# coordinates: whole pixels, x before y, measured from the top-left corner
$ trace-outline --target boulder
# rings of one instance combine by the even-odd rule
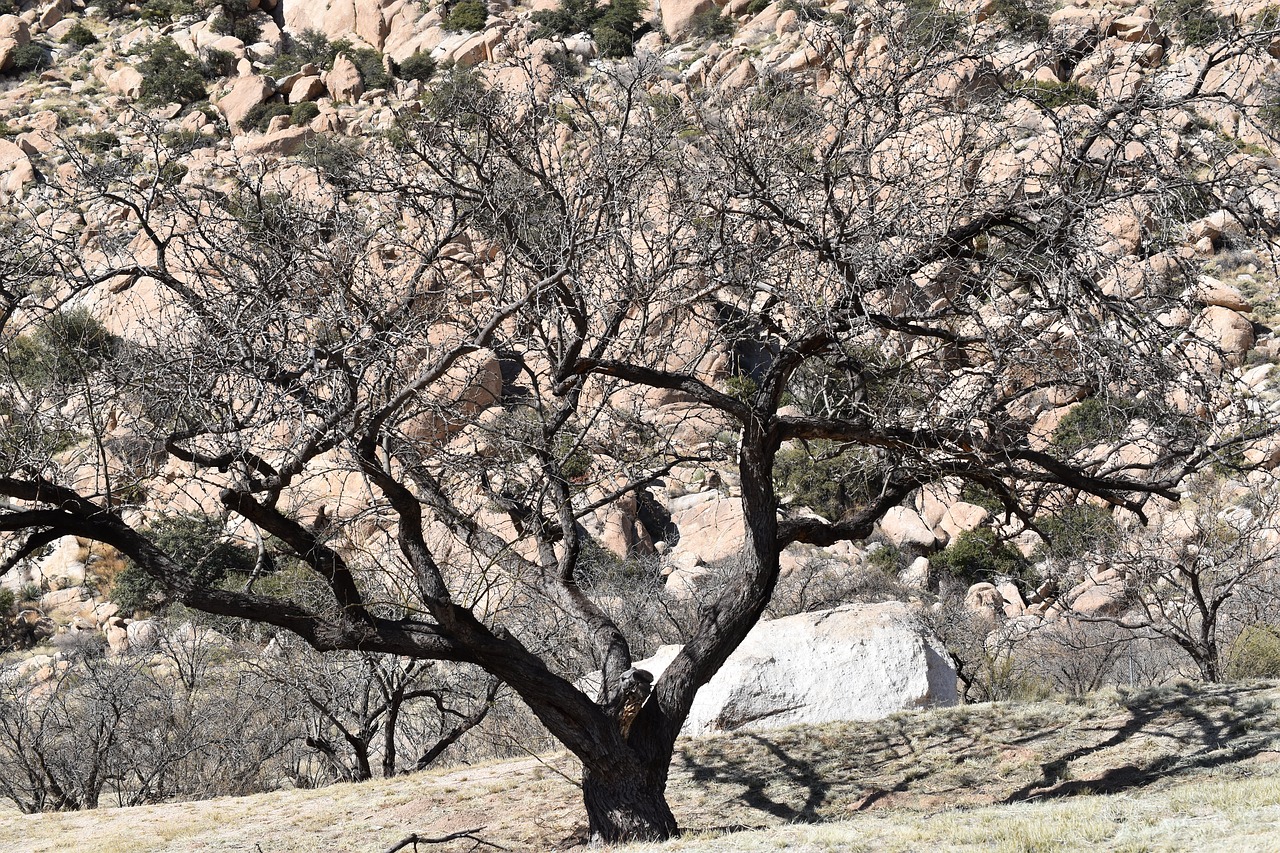
[[[917,512],[908,507],[892,507],[880,521],[879,526],[881,533],[889,543],[898,548],[925,549],[933,548],[937,544],[937,540],[933,532]]]
[[[12,39],[17,47],[25,46],[31,42],[30,28],[26,21],[15,15],[0,15],[0,39]]]
[[[1251,322],[1239,313],[1231,309],[1211,304],[1203,310],[1193,325],[1192,333],[1221,352],[1226,358],[1229,364],[1238,365],[1242,362],[1245,354],[1254,346],[1255,336]]]
[[[364,85],[359,70],[352,60],[342,53],[335,60],[332,68],[328,73],[325,79],[325,84],[332,98],[337,102],[357,102],[364,92]]]
[[[662,26],[668,37],[674,41],[686,33],[695,17],[699,14],[714,8],[717,4],[712,0],[662,0],[656,6],[660,13]]]
[[[276,91],[271,79],[258,75],[251,75],[237,79],[227,94],[214,103],[232,126],[238,126],[250,110],[269,99]]]
[[[942,643],[924,630],[910,607],[898,601],[878,604],[850,605],[758,623],[711,681],[699,691],[681,733],[694,736],[744,729],[766,730],[804,723],[812,724],[843,720],[875,720],[909,708],[952,705],[957,701],[955,669]],[[635,664],[659,676],[680,650],[680,646],[662,646],[653,657]]]
[[[296,104],[307,101],[313,101],[325,94],[325,87],[318,75],[299,76],[289,89],[289,103]]]
[[[669,559],[676,566],[688,568],[698,564],[713,563],[730,557],[740,552],[745,538],[745,525],[740,499],[723,497],[718,491],[709,491],[673,499],[670,506],[671,522],[679,532],[679,541],[670,553]]]
[[[141,97],[141,89],[144,81],[141,73],[131,66],[123,66],[110,74],[106,81],[107,91],[135,100]]]
[[[155,622],[151,620],[138,620],[128,624],[126,630],[128,647],[137,650],[148,650],[154,648],[159,642],[159,631]]]

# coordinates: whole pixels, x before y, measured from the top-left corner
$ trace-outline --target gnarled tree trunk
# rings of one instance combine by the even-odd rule
[[[590,837],[593,842],[659,841],[674,837],[678,832],[677,823],[665,799],[665,773],[660,779],[638,770],[606,771],[584,767],[582,783],[584,802],[588,817]]]

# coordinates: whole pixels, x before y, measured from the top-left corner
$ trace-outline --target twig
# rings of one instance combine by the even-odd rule
[[[438,844],[465,838],[476,842],[476,846],[482,845],[501,850],[508,850],[506,848],[478,837],[474,834],[481,831],[486,827],[480,827],[472,829],[459,831],[443,836],[434,838],[424,837],[415,833],[406,837],[387,849],[384,853],[395,853],[413,844],[415,851],[418,844]]]

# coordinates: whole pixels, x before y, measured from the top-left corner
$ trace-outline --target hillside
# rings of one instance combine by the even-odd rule
[[[638,850],[917,850],[925,846],[1000,850],[1117,849],[1267,849],[1280,825],[1280,686],[1257,684],[1176,687],[1128,694],[1103,693],[1074,702],[1002,703],[898,714],[875,723],[850,723],[680,741],[672,776],[670,802],[688,837],[662,846],[626,848]],[[581,843],[584,828],[572,777],[578,770],[564,753],[359,784],[198,802],[29,817],[0,812],[0,850],[30,853],[141,853],[257,850],[272,853],[381,850],[413,832],[430,837],[480,827],[479,837],[512,850],[566,849]],[[471,841],[422,849],[470,850]]]

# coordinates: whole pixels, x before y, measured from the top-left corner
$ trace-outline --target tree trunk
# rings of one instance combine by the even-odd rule
[[[676,821],[665,799],[665,784],[651,780],[642,772],[603,774],[584,767],[582,786],[592,843],[616,843],[634,841],[662,841],[675,836],[678,832]]]

